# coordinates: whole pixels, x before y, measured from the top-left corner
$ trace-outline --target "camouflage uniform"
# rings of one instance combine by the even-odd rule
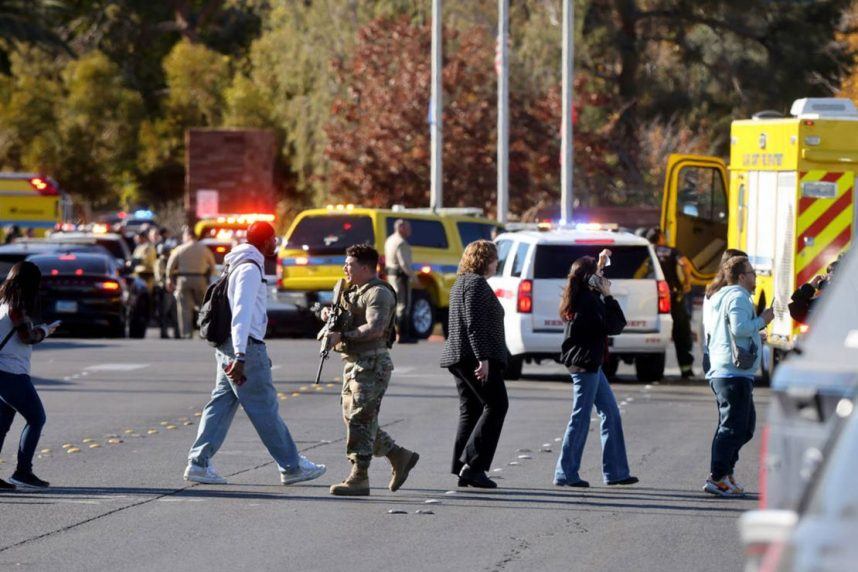
[[[383,323],[387,324],[384,334],[379,338],[368,341],[344,341],[336,348],[342,352],[345,363],[341,398],[344,421],[347,429],[346,449],[348,458],[357,465],[368,466],[372,456],[387,456],[396,446],[391,436],[378,427],[378,416],[382,399],[387,389],[394,366],[389,354],[387,344],[393,329],[396,306],[396,297],[387,284],[376,278],[361,287],[351,287],[344,295],[344,307],[348,314],[342,331],[350,331],[367,323],[366,317],[367,309],[373,307],[378,313]]]

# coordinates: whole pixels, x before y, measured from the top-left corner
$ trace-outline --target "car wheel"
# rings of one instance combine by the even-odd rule
[[[665,366],[665,353],[659,354],[644,354],[635,358],[635,363],[636,377],[639,382],[645,382],[659,381],[663,379]]]
[[[513,381],[521,379],[524,360],[524,356],[514,356],[508,355],[507,365],[504,371],[504,379]]]
[[[434,327],[435,319],[434,315],[435,311],[431,301],[424,291],[414,291],[410,317],[411,335],[418,339],[426,339],[430,337]]]
[[[605,375],[609,380],[609,381],[613,381],[616,377],[620,361],[619,356],[615,355],[610,355],[604,364],[602,368]]]

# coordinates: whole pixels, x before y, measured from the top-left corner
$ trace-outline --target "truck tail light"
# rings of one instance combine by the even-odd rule
[[[658,281],[658,308],[659,314],[669,314],[671,310],[671,302],[670,289],[668,283],[665,281]]]
[[[533,310],[533,284],[532,280],[524,279],[519,284],[517,295],[517,313],[530,314]]]

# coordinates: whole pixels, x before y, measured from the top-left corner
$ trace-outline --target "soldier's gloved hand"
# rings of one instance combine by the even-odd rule
[[[342,336],[340,332],[330,332],[328,335],[328,341],[329,347],[335,347],[339,344],[342,339]]]
[[[329,319],[331,311],[331,307],[326,306],[321,309],[321,320],[325,322]]]

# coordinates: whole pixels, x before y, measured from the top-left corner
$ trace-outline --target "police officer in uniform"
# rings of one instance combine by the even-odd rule
[[[176,339],[180,338],[177,317],[175,296],[167,288],[167,263],[172,250],[175,246],[175,241],[169,236],[169,232],[165,227],[157,232],[158,240],[156,244],[157,259],[155,266],[155,295],[158,311],[158,317],[161,339],[169,339],[169,329],[172,328]]]
[[[346,444],[347,457],[352,464],[351,472],[344,482],[331,486],[330,494],[344,496],[369,496],[368,470],[372,457],[386,456],[392,465],[392,477],[387,488],[394,492],[400,488],[419,459],[419,455],[396,444],[391,436],[379,427],[378,417],[380,406],[394,368],[388,351],[393,342],[396,298],[390,286],[377,277],[378,252],[368,244],[348,247],[344,270],[350,286],[343,295],[344,320],[339,330],[328,334],[328,340],[332,347],[343,354],[345,364],[341,397],[343,416],[347,431]],[[327,320],[327,308],[322,317]]]
[[[653,244],[663,272],[671,292],[671,313],[673,320],[672,336],[682,377],[687,379],[694,376],[692,367],[693,361],[693,344],[691,328],[691,317],[686,306],[685,297],[690,290],[691,266],[689,261],[678,250],[667,245],[663,232],[658,228],[652,228],[647,234],[647,239]]]
[[[403,219],[397,219],[394,224],[394,231],[387,239],[385,243],[385,263],[388,280],[393,287],[396,294],[396,323],[399,336],[398,343],[417,343],[410,335],[410,316],[412,289],[411,285],[415,275],[412,265],[412,256],[411,247],[408,240],[411,234],[411,225]]]
[[[193,313],[202,303],[210,278],[216,271],[216,262],[213,254],[208,247],[200,243],[191,228],[186,225],[183,229],[183,243],[171,251],[166,270],[168,291],[174,292],[177,305],[177,311],[179,318],[179,331],[182,338],[191,339],[193,335]]]

